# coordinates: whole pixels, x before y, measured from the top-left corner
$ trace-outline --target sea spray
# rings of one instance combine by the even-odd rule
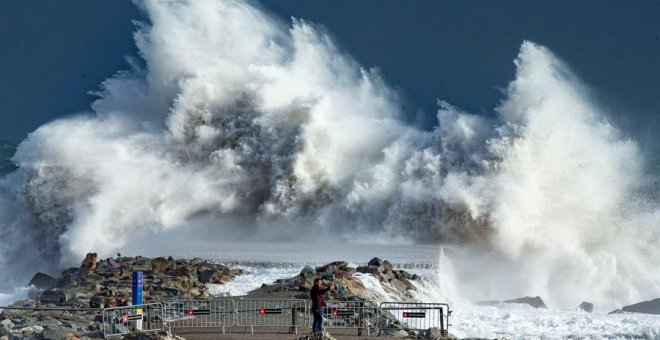
[[[91,114],[58,120],[40,127],[21,143],[13,159],[20,169],[2,180],[0,220],[2,268],[56,263],[62,266],[75,265],[87,251],[96,251],[103,257],[138,239],[157,245],[167,235],[201,234],[236,240],[355,240],[442,243],[454,271],[445,274],[455,288],[450,294],[467,300],[504,299],[526,295],[540,295],[551,304],[568,307],[585,300],[614,306],[660,295],[658,276],[658,214],[640,192],[645,181],[641,157],[636,143],[621,136],[573,73],[546,48],[524,41],[515,61],[517,72],[492,120],[473,115],[440,100],[437,127],[427,132],[403,123],[399,97],[373,69],[362,68],[314,24],[295,19],[289,27],[253,4],[236,1],[150,1],[139,2],[150,21],[139,25],[134,37],[145,63],[103,82]],[[29,272],[4,282],[25,282]]]

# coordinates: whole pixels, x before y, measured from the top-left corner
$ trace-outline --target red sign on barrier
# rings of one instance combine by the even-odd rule
[[[355,314],[353,310],[347,309],[335,309],[332,311],[332,315],[333,317],[344,316],[352,316]]]
[[[202,309],[194,310],[190,309],[192,310],[188,310],[186,314],[189,315],[208,315],[210,314],[210,310],[208,309]]]
[[[282,314],[283,312],[282,308],[262,308],[259,310],[259,314],[263,315],[268,314]]]
[[[133,315],[123,315],[122,317],[122,321],[123,323],[127,323],[129,321],[141,320],[143,319],[143,315],[141,314],[135,314]]]
[[[425,312],[403,312],[403,317],[406,318],[425,318]]]

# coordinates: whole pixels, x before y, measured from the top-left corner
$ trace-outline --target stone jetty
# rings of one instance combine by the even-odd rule
[[[190,260],[168,258],[124,257],[110,258],[98,261],[96,253],[89,253],[82,262],[80,267],[75,267],[64,270],[57,278],[38,272],[29,283],[32,288],[31,298],[16,302],[8,307],[16,307],[21,309],[5,309],[0,315],[0,340],[23,339],[96,339],[103,338],[101,309],[131,305],[132,272],[143,271],[143,304],[174,298],[186,299],[210,297],[206,284],[224,284],[243,274],[243,270],[236,269],[197,258]]]
[[[0,313],[0,340],[27,339],[48,339],[87,340],[103,338],[101,309],[105,308],[126,306],[131,304],[132,276],[133,271],[143,271],[143,304],[174,299],[189,299],[210,297],[208,284],[224,284],[243,274],[243,270],[229,267],[197,258],[189,260],[160,257],[154,258],[138,257],[120,257],[98,260],[96,253],[89,253],[78,267],[66,269],[57,277],[37,272],[30,282],[30,298],[16,302]],[[337,289],[329,293],[328,299],[349,301],[375,299],[374,293],[364,287],[356,275],[373,275],[382,284],[385,291],[402,300],[410,299],[406,292],[416,289],[413,281],[419,279],[416,275],[394,269],[390,262],[375,257],[364,266],[350,267],[346,261],[338,261],[317,267],[306,266],[296,277],[279,279],[247,294],[254,298],[309,298],[309,292],[315,278],[323,278],[327,284],[334,283]],[[163,333],[138,336],[134,334],[126,335],[123,339],[181,339]]]

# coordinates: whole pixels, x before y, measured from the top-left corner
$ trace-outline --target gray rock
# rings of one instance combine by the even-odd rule
[[[114,271],[118,271],[109,261],[109,259],[106,260],[97,262],[95,270],[97,272],[102,274],[111,273]]]
[[[361,273],[374,274],[378,273],[379,272],[378,268],[380,267],[373,265],[369,265],[367,266],[358,267],[357,270],[357,271]]]
[[[398,279],[393,279],[388,283],[401,292],[405,292],[407,289],[407,285],[403,282]]]
[[[122,324],[114,324],[114,328],[113,333],[122,333],[122,334],[126,333],[130,333],[131,330],[126,326]]]
[[[408,332],[405,330],[400,330],[394,334],[396,335],[394,336],[399,337],[404,337],[404,338],[409,336]]]
[[[44,328],[40,326],[27,326],[29,327],[24,327],[18,330],[22,335],[30,337],[37,336],[35,335],[44,332]]]
[[[69,323],[68,325],[72,330],[77,331],[83,330],[85,327],[81,325],[74,323]]]
[[[214,274],[214,270],[208,267],[199,267],[197,271],[197,276],[198,280],[202,283],[210,283],[212,278]]]
[[[168,296],[175,297],[180,295],[180,293],[179,289],[175,288],[165,287],[163,287],[163,289],[166,293]]]
[[[547,308],[547,307],[543,301],[539,296],[535,296],[537,297],[525,297],[514,299],[504,301],[504,303],[516,303],[527,304],[535,308]]]
[[[42,334],[45,339],[62,340],[67,339],[67,337],[71,337],[72,333],[73,335],[73,330],[67,328],[61,327],[56,327],[58,328],[53,328],[45,329]]]
[[[89,303],[90,307],[93,308],[105,308],[105,307],[107,303],[107,297],[96,295],[92,297],[91,296]]]
[[[345,261],[335,261],[330,263],[323,266],[319,267],[316,268],[316,273],[336,273],[344,270],[348,268],[348,263]]]
[[[593,312],[593,307],[594,307],[593,303],[588,302],[584,301],[586,302],[582,302],[578,307],[578,310],[581,310],[586,312],[589,313]]]
[[[77,285],[77,282],[87,275],[91,271],[88,269],[74,268],[70,268],[64,271],[63,271],[61,276],[59,280],[57,280],[56,286],[60,288],[73,287]]]
[[[368,266],[373,266],[378,267],[382,265],[384,261],[381,259],[377,257],[373,257],[368,263]]]
[[[41,290],[46,290],[51,288],[55,286],[57,280],[51,276],[48,275],[40,272],[37,272],[33,277],[28,284],[33,286]]]
[[[50,328],[51,329],[60,327],[63,325],[62,322],[59,321],[54,319],[48,319],[50,320],[46,320],[40,321],[40,325],[46,328]]]
[[[309,265],[307,265],[301,270],[300,275],[303,276],[304,276],[316,274],[315,268]]]
[[[623,307],[622,310],[625,312],[629,312],[649,314],[660,314],[660,298],[655,298],[657,299],[650,300]]]
[[[12,323],[12,321],[8,319],[7,319],[0,321],[0,336],[5,336],[10,334],[11,332],[12,327],[14,327],[14,323]]]
[[[443,339],[445,338],[437,327],[432,327],[434,328],[430,328],[424,332],[424,336],[423,339],[428,340],[434,340]]]
[[[68,300],[66,293],[62,291],[47,290],[41,293],[40,302],[43,303],[49,303],[58,305],[62,304]]]

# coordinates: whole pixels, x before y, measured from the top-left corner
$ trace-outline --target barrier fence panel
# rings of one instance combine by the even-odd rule
[[[296,299],[271,299],[267,300],[261,299],[240,299],[235,301],[234,325],[249,327],[254,334],[254,327],[288,327],[290,333],[298,334],[298,327],[306,325],[306,317],[308,313],[306,300]]]
[[[223,334],[226,332],[226,328],[232,325],[233,319],[234,302],[230,299],[207,299],[191,300],[177,300],[162,302],[165,325],[165,327],[171,330],[175,330],[178,328],[222,328]]]
[[[379,308],[378,304],[372,301],[340,301],[332,300],[326,302],[324,309],[324,328],[331,328],[357,329],[358,336],[362,336],[364,330],[370,336],[371,332],[378,330]]]
[[[139,330],[143,332],[149,332],[162,330],[163,326],[163,309],[161,303],[153,303],[140,305],[109,308],[104,309],[102,314],[103,324],[103,333],[106,338],[123,335],[132,331]]]
[[[402,328],[412,330],[426,330],[430,328],[437,328],[444,335],[448,335],[449,317],[451,313],[448,305],[443,303],[417,303],[395,302],[384,302],[380,304],[382,316],[380,319],[380,330],[383,331]]]

